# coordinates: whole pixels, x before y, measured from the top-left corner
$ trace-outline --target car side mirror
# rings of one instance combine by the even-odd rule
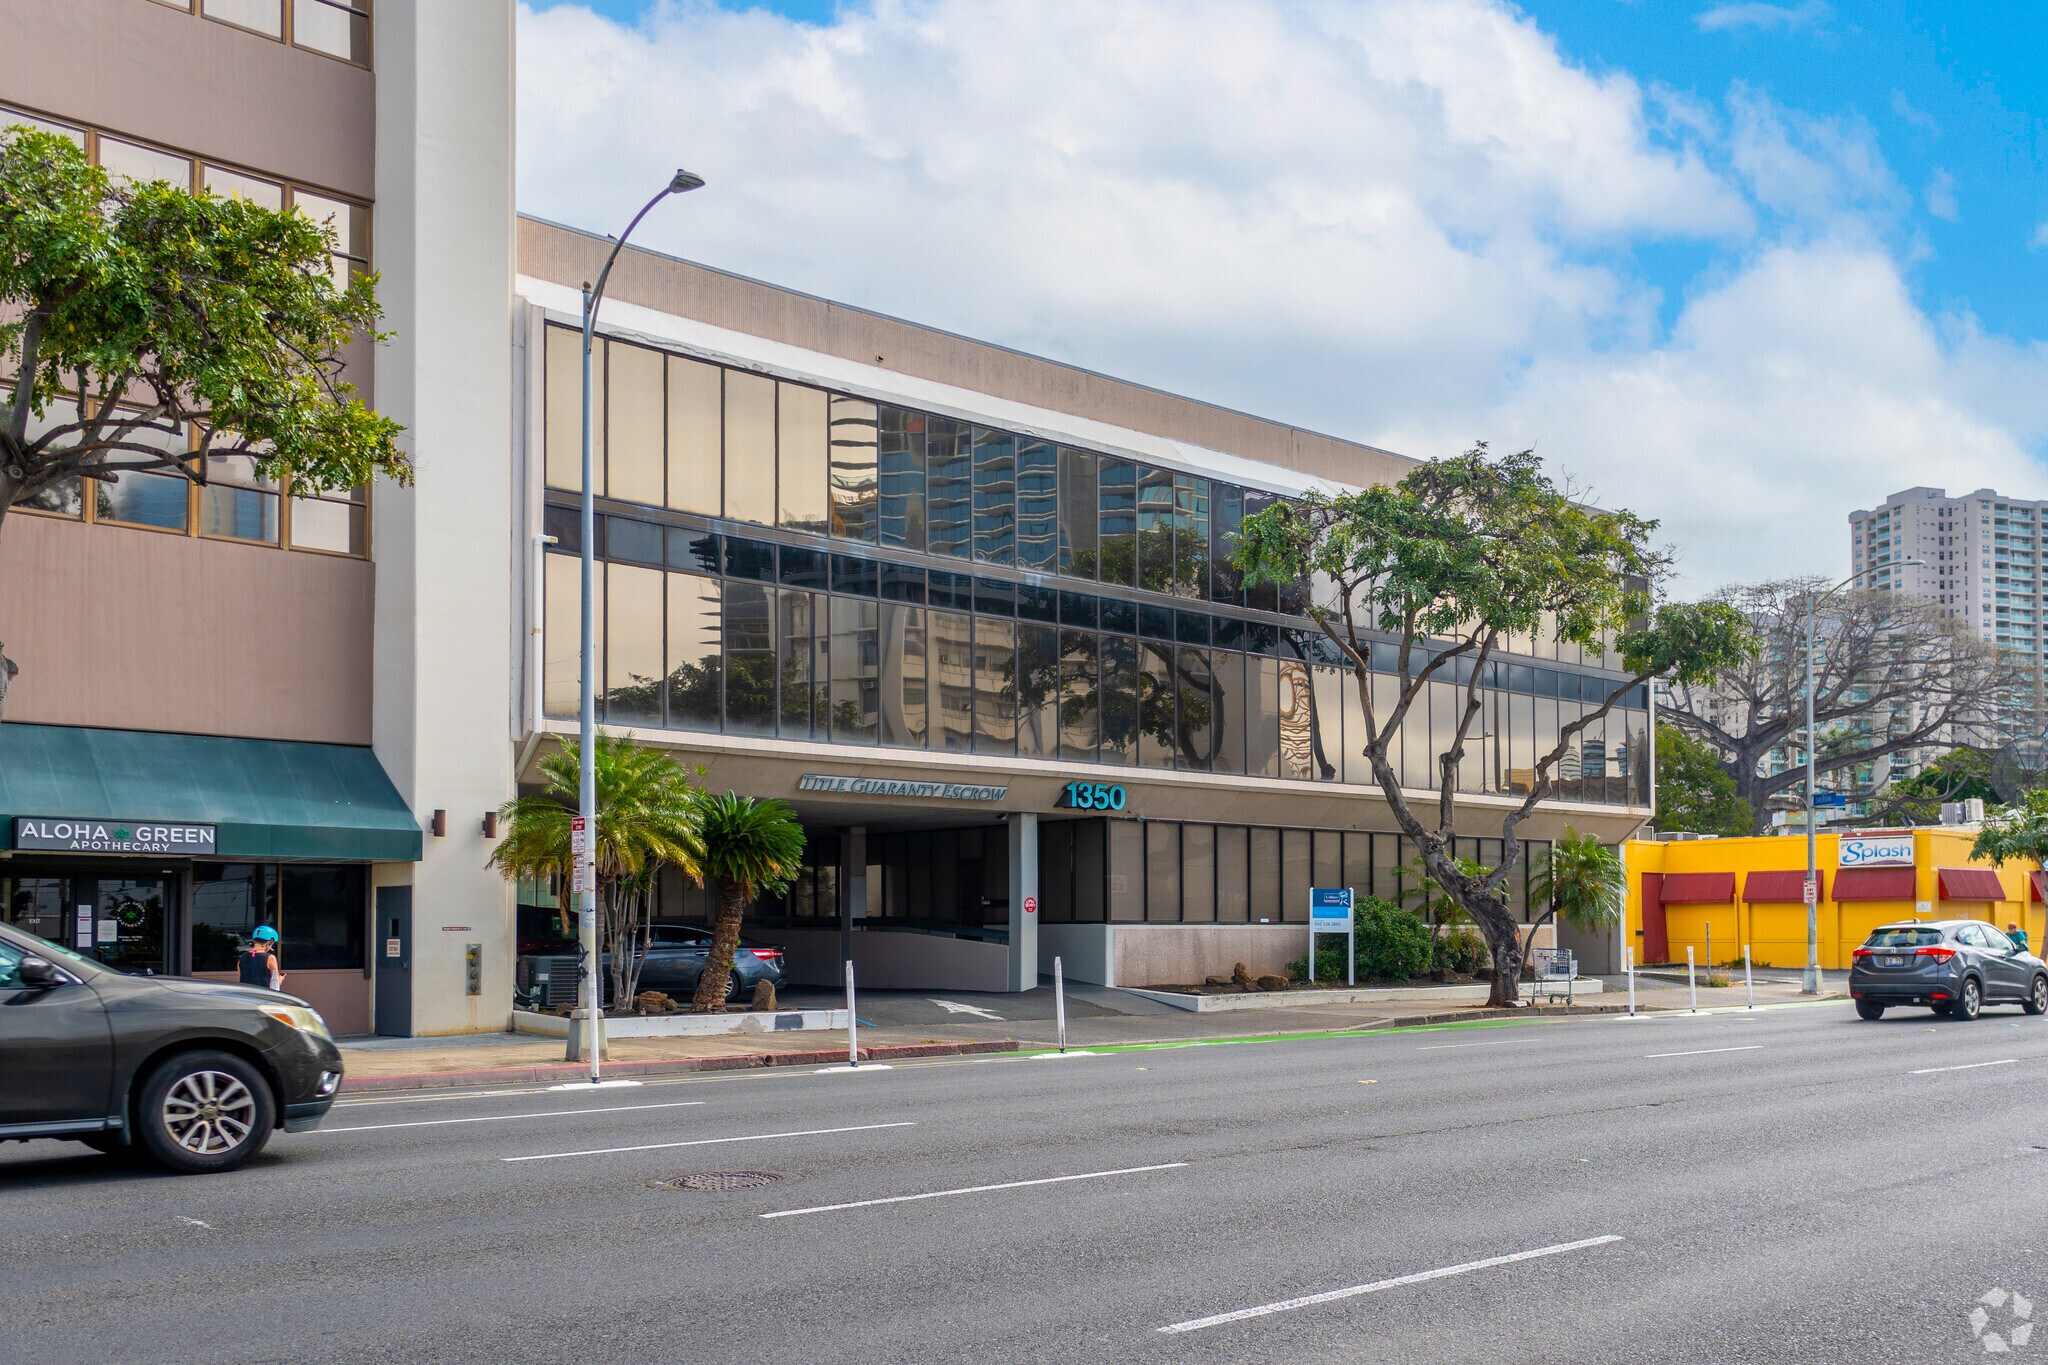
[[[17,966],[17,976],[23,986],[33,989],[50,989],[66,984],[66,978],[60,970],[47,959],[32,955],[22,957]]]

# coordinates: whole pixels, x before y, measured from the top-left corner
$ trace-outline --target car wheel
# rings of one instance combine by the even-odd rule
[[[2025,1012],[2031,1015],[2040,1015],[2048,1012],[2048,975],[2036,975],[2023,1005]]]
[[[1886,1008],[1883,1004],[1859,999],[1856,1003],[1856,1011],[1862,1019],[1872,1021],[1881,1019]]]
[[[1952,1008],[1952,1017],[1962,1021],[1973,1021],[1979,1017],[1982,1006],[1982,991],[1979,982],[1973,977],[1964,979],[1960,993]]]
[[[729,972],[723,1002],[729,1005],[735,1003],[740,999],[742,992],[742,985],[736,968]]]
[[[158,1065],[145,1080],[137,1097],[136,1138],[152,1160],[177,1173],[223,1172],[240,1165],[265,1145],[275,1124],[274,1100],[268,1084],[252,1065],[231,1053],[207,1050],[179,1054]]]

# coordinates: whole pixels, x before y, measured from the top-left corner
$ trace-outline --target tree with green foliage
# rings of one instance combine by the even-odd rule
[[[1677,727],[1659,722],[1656,726],[1657,807],[1652,822],[1656,829],[1733,837],[1748,836],[1753,830],[1753,812],[1739,794],[1734,778],[1727,773],[1719,754]]]
[[[0,527],[15,506],[78,506],[87,478],[105,486],[137,471],[165,471],[204,485],[212,457],[243,455],[299,496],[367,484],[378,475],[409,483],[412,467],[396,442],[401,428],[363,403],[343,375],[344,350],[357,338],[381,339],[374,274],[334,281],[335,230],[299,214],[162,182],[116,184],[67,136],[16,125],[0,131],[0,375],[11,376],[0,387]]]
[[[756,799],[729,792],[721,796],[701,796],[698,801],[704,875],[717,880],[719,888],[710,949],[691,1004],[692,1013],[712,1012],[721,1008],[730,990],[731,973],[746,907],[760,894],[780,894],[800,873],[806,836],[792,808],[777,798]]]
[[[1529,939],[1533,944],[1537,931],[1553,917],[1577,930],[1590,931],[1610,928],[1621,920],[1627,891],[1626,873],[1620,853],[1591,834],[1582,835],[1568,825],[1562,837],[1553,843],[1548,856],[1531,867],[1529,892],[1531,903],[1545,908],[1529,929]]]
[[[1998,797],[1991,781],[1993,755],[1980,747],[1961,746],[1941,755],[1913,776],[1886,784],[1874,796],[1856,823],[1870,827],[1940,824],[1942,804],[1978,799],[1994,805]]]
[[[1989,810],[1972,850],[1972,857],[1985,859],[2000,867],[2010,860],[2029,861],[2039,867],[2048,865],[2048,788],[2036,788],[2025,792],[2019,802]]]
[[[705,871],[703,815],[692,772],[665,750],[637,746],[627,739],[599,731],[593,756],[597,810],[593,847],[603,943],[609,945],[613,1006],[624,1007],[636,998],[640,972],[651,943],[652,908],[661,868],[673,867],[701,884]],[[515,797],[502,808],[506,832],[489,859],[507,880],[555,880],[565,916],[572,876],[571,823],[579,811],[580,745],[567,739],[539,761],[544,790]]]
[[[1747,620],[1723,603],[1652,605],[1651,590],[1670,568],[1669,554],[1651,543],[1657,524],[1626,511],[1601,511],[1580,505],[1545,474],[1532,451],[1495,458],[1482,444],[1462,455],[1421,464],[1395,484],[1281,502],[1246,518],[1234,558],[1249,583],[1273,582],[1307,595],[1309,616],[1342,653],[1353,675],[1366,730],[1361,749],[1399,827],[1415,845],[1430,876],[1480,927],[1494,964],[1490,1005],[1516,1001],[1524,953],[1505,883],[1523,858],[1518,829],[1557,790],[1559,766],[1587,726],[1603,719],[1626,695],[1653,679],[1677,678],[1705,686],[1720,670],[1747,659],[1756,646]],[[1504,850],[1499,865],[1477,876],[1460,869],[1453,852],[1459,833],[1458,776],[1495,654],[1509,637],[1542,634],[1598,652],[1612,635],[1625,678],[1579,718],[1561,726],[1553,748],[1537,755],[1528,791],[1497,817]],[[1417,812],[1389,758],[1389,743],[1433,681],[1455,685],[1461,697],[1447,744],[1436,757],[1436,810]],[[1391,707],[1377,704],[1370,661],[1375,633],[1396,643],[1396,685]],[[1466,807],[1467,825],[1497,816]]]

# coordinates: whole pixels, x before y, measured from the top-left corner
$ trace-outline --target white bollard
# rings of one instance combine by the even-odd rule
[[[1062,960],[1059,956],[1055,956],[1053,962],[1053,970],[1055,989],[1058,1038],[1058,1051],[1063,1055],[1066,1051],[1066,1016],[1064,1000]]]
[[[1635,970],[1632,946],[1623,946],[1624,966],[1627,979],[1628,999],[1628,1013],[1631,1018],[1637,1014],[1636,1001]]]
[[[844,965],[847,1020],[848,1066],[859,1067],[857,1033],[858,1029],[855,994],[855,972],[853,960],[848,959]]]
[[[1691,1004],[1691,1012],[1697,1014],[1697,987],[1695,973],[1695,949],[1689,944],[1687,949],[1688,977],[1688,982]]]
[[[1743,954],[1744,958],[1745,980],[1747,999],[1747,1008],[1754,1010],[1754,997],[1751,946],[1745,943]]]

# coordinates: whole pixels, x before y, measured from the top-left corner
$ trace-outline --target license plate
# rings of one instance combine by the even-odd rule
[[[1898,956],[1887,956],[1882,959],[1883,965],[1887,967],[1901,967],[1905,965],[1905,958]]]

